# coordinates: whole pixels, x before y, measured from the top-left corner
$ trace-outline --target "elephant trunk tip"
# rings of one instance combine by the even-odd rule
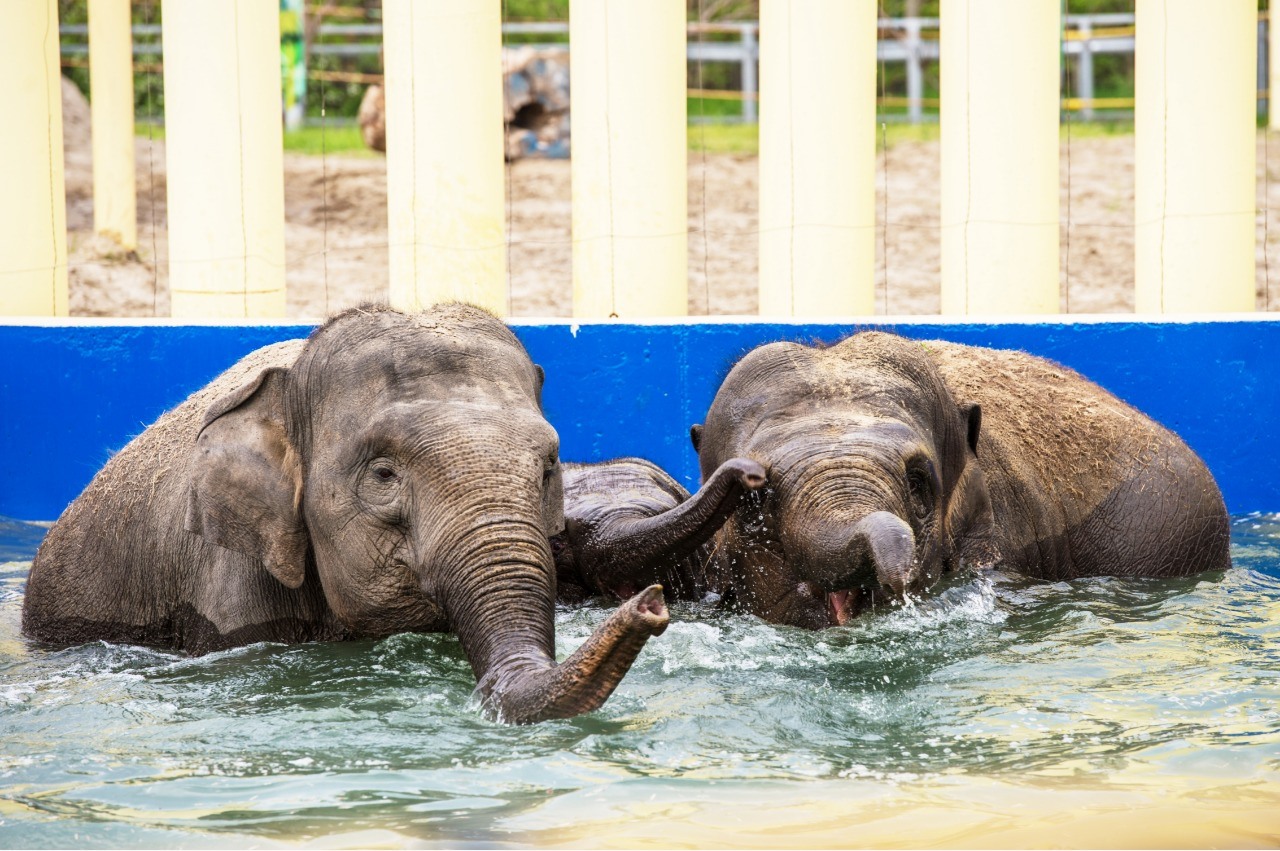
[[[757,462],[744,458],[734,458],[727,462],[724,466],[735,471],[739,482],[745,490],[756,490],[763,486],[767,479],[766,472],[763,466]]]
[[[630,599],[624,608],[632,608],[637,625],[651,636],[662,635],[669,623],[669,611],[666,605],[662,586],[655,583]]]

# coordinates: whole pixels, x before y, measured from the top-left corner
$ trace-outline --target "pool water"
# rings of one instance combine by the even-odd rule
[[[27,644],[19,629],[24,580],[42,529],[0,520],[0,846],[556,846],[1206,846],[1266,847],[1280,844],[1280,515],[1250,515],[1233,519],[1233,568],[1225,573],[1172,581],[1097,579],[1045,584],[998,573],[959,577],[926,599],[817,634],[677,604],[669,631],[649,644],[606,707],[586,717],[517,728],[489,722],[476,707],[473,676],[454,637],[405,634],[378,641],[291,646],[257,645],[198,658],[102,643],[53,652]],[[567,655],[608,615],[605,607],[558,611],[557,653]]]

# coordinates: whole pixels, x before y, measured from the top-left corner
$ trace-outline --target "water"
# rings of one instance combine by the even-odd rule
[[[402,635],[379,641],[297,646],[258,645],[198,658],[98,643],[55,652],[29,647],[18,632],[25,575],[41,529],[0,521],[0,563],[0,847],[86,845],[540,846],[1037,845],[1275,846],[1280,835],[1280,516],[1247,516],[1233,521],[1235,567],[1225,574],[1175,581],[1097,579],[1047,584],[996,574],[958,579],[929,599],[820,634],[771,626],[750,618],[676,605],[669,631],[651,643],[603,710],[581,718],[514,729],[489,722],[476,708],[471,670],[452,636]],[[558,653],[568,655],[608,613],[599,607],[558,612]]]

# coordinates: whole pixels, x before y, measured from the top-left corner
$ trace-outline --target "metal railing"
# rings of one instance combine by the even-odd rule
[[[1063,98],[1063,109],[1078,112],[1085,120],[1094,118],[1097,110],[1132,110],[1133,98],[1095,98],[1094,55],[1135,53],[1134,14],[1066,15],[1062,53],[1075,59],[1071,96]],[[687,53],[689,62],[738,64],[741,87],[735,90],[689,90],[691,95],[742,100],[742,115],[728,120],[757,121],[759,42],[758,21],[707,24],[689,23]],[[925,65],[939,60],[938,18],[880,18],[876,60],[883,63],[903,63],[906,74],[906,97],[881,97],[881,106],[904,107],[906,119],[914,124],[926,120],[926,109],[938,107],[937,99],[925,96]],[[381,23],[324,23],[318,29],[318,38],[308,48],[316,56],[355,57],[378,55],[382,45]],[[511,23],[502,24],[503,36],[537,36],[545,46],[568,44],[568,22]],[[160,25],[135,25],[133,53],[140,57],[154,57],[162,52]],[[87,25],[60,26],[63,56],[82,57],[88,54]],[[1267,19],[1258,21],[1258,86],[1260,111],[1268,90]],[[731,40],[705,40],[706,35],[721,36],[737,36]]]

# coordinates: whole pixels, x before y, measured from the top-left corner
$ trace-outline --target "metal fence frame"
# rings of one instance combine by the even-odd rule
[[[1099,110],[1124,117],[1132,110],[1132,98],[1096,99],[1093,56],[1103,54],[1134,54],[1134,14],[1066,15],[1062,54],[1076,58],[1073,96],[1063,99],[1063,108],[1080,114],[1085,121],[1098,117]],[[906,98],[882,98],[882,105],[906,106],[906,120],[916,124],[930,119],[926,109],[938,104],[924,96],[924,64],[939,61],[938,17],[880,18],[877,62],[905,64],[907,89]],[[742,116],[727,118],[753,124],[758,118],[759,21],[705,24],[689,23],[688,61],[739,64],[742,86],[735,92],[714,94],[743,100]],[[318,56],[376,56],[381,49],[382,23],[328,24],[319,26],[317,39],[308,50]],[[503,35],[540,36],[550,44],[563,45],[568,43],[568,22],[503,23]],[[1258,71],[1259,113],[1265,112],[1268,84],[1268,20],[1261,17],[1258,23]],[[162,53],[159,24],[134,25],[134,56],[149,57]],[[77,57],[88,55],[87,25],[60,26],[62,55]],[[732,41],[705,41],[698,37],[704,34],[736,34]],[[347,38],[345,42],[325,42],[324,38]]]

